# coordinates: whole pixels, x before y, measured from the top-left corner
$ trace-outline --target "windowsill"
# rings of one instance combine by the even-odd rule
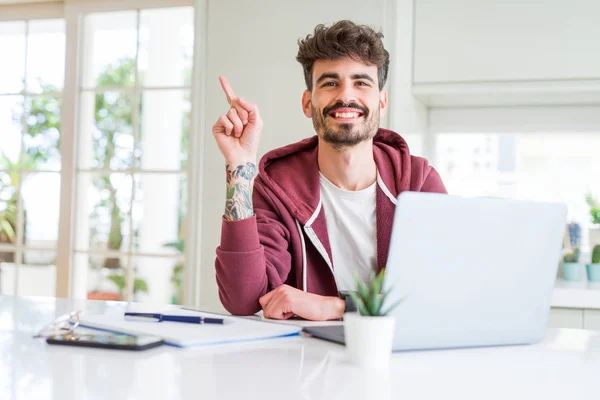
[[[585,279],[576,282],[566,281],[562,279],[557,279],[553,293],[552,300],[552,307],[563,308],[592,309],[600,309],[600,282],[590,282]]]

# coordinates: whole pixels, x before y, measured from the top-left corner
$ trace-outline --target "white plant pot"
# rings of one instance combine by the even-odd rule
[[[395,318],[391,316],[374,317],[368,316],[363,316],[355,312],[344,314],[344,330],[347,352],[352,363],[360,367],[377,368],[384,368],[389,366],[392,350],[395,326]]]
[[[589,239],[590,251],[592,251],[595,245],[600,245],[600,228],[590,228],[589,231]]]

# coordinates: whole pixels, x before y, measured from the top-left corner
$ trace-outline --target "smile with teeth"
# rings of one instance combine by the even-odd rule
[[[361,114],[363,113],[355,112],[333,112],[332,115],[333,116],[336,118],[340,118],[349,119],[357,118],[363,115]]]

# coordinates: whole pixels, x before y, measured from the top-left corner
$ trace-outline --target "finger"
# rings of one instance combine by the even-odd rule
[[[274,296],[267,306],[265,314],[274,319],[286,319],[290,318],[290,312],[293,316],[292,303],[291,305],[290,293],[286,291],[282,291],[275,296]]]
[[[240,137],[242,133],[243,129],[243,125],[241,120],[235,108],[231,108],[228,112],[227,115],[228,119],[233,123],[233,130],[235,134],[236,137]]]
[[[283,309],[285,305],[284,296],[279,295],[272,298],[272,299],[268,304],[264,311],[265,317],[273,319],[283,319],[286,310]]]
[[[229,136],[232,132],[233,128],[233,124],[226,115],[224,115],[219,118],[218,123],[223,127],[225,135]]]
[[[259,298],[259,302],[264,311],[268,304],[272,299],[272,298],[276,293],[277,289],[275,289],[271,291]]]
[[[219,76],[219,80],[223,90],[224,91],[227,98],[228,103],[231,105],[233,100],[236,99],[234,92],[226,78],[223,76]]]
[[[248,120],[249,114],[247,110],[241,106],[240,101],[239,103],[240,98],[235,98],[230,106],[236,109],[238,115],[241,120],[243,125],[244,125],[248,124]]]
[[[255,103],[253,103],[242,98],[237,98],[236,101],[244,110],[248,112],[249,116],[252,114],[252,115],[257,116],[258,112],[258,109]]]
[[[248,123],[255,126],[262,126],[262,120],[259,112],[258,107],[255,103],[253,103],[241,98],[237,98],[236,101],[242,108],[248,112]]]

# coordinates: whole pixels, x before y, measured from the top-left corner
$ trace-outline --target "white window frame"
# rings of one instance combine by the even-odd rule
[[[203,108],[206,83],[205,72],[206,53],[205,42],[207,1],[203,0],[135,0],[121,1],[115,0],[101,1],[71,0],[64,3],[47,3],[20,5],[0,6],[0,21],[65,18],[66,55],[64,88],[62,94],[61,119],[61,181],[59,235],[56,251],[56,297],[72,297],[75,283],[73,271],[74,267],[75,196],[77,189],[77,142],[80,72],[82,29],[82,16],[88,13],[185,6],[195,6],[194,26],[194,57],[191,90],[190,153],[187,175],[189,184],[188,197],[188,215],[189,227],[185,251],[184,304],[199,306],[201,232],[202,200],[202,159],[204,140],[200,127],[203,126],[204,118]]]
[[[31,21],[55,19],[63,19],[63,7],[58,3],[50,3],[46,4],[34,4],[30,6],[0,6],[0,22],[8,22],[17,21],[25,23],[25,57],[24,86],[19,92],[2,94],[10,96],[20,96],[25,100],[21,122],[22,135],[27,134],[27,125],[24,120],[28,114],[26,107],[27,100],[32,100],[38,97],[56,98],[62,100],[64,91],[35,93],[29,90],[27,83],[28,55],[27,57]],[[14,246],[0,245],[0,250],[15,252],[15,263],[14,290],[18,295],[20,284],[20,267],[24,265],[24,256],[27,252],[56,253],[58,248],[51,248],[31,246],[23,243],[24,239],[25,224],[24,207],[22,194],[18,196],[17,235]],[[41,168],[27,169],[20,165],[18,172],[21,179],[21,184],[17,191],[21,194],[23,188],[24,178],[30,174],[45,173],[60,174],[59,171]],[[19,157],[22,157],[25,150],[23,146],[23,136],[21,136],[21,148]]]

